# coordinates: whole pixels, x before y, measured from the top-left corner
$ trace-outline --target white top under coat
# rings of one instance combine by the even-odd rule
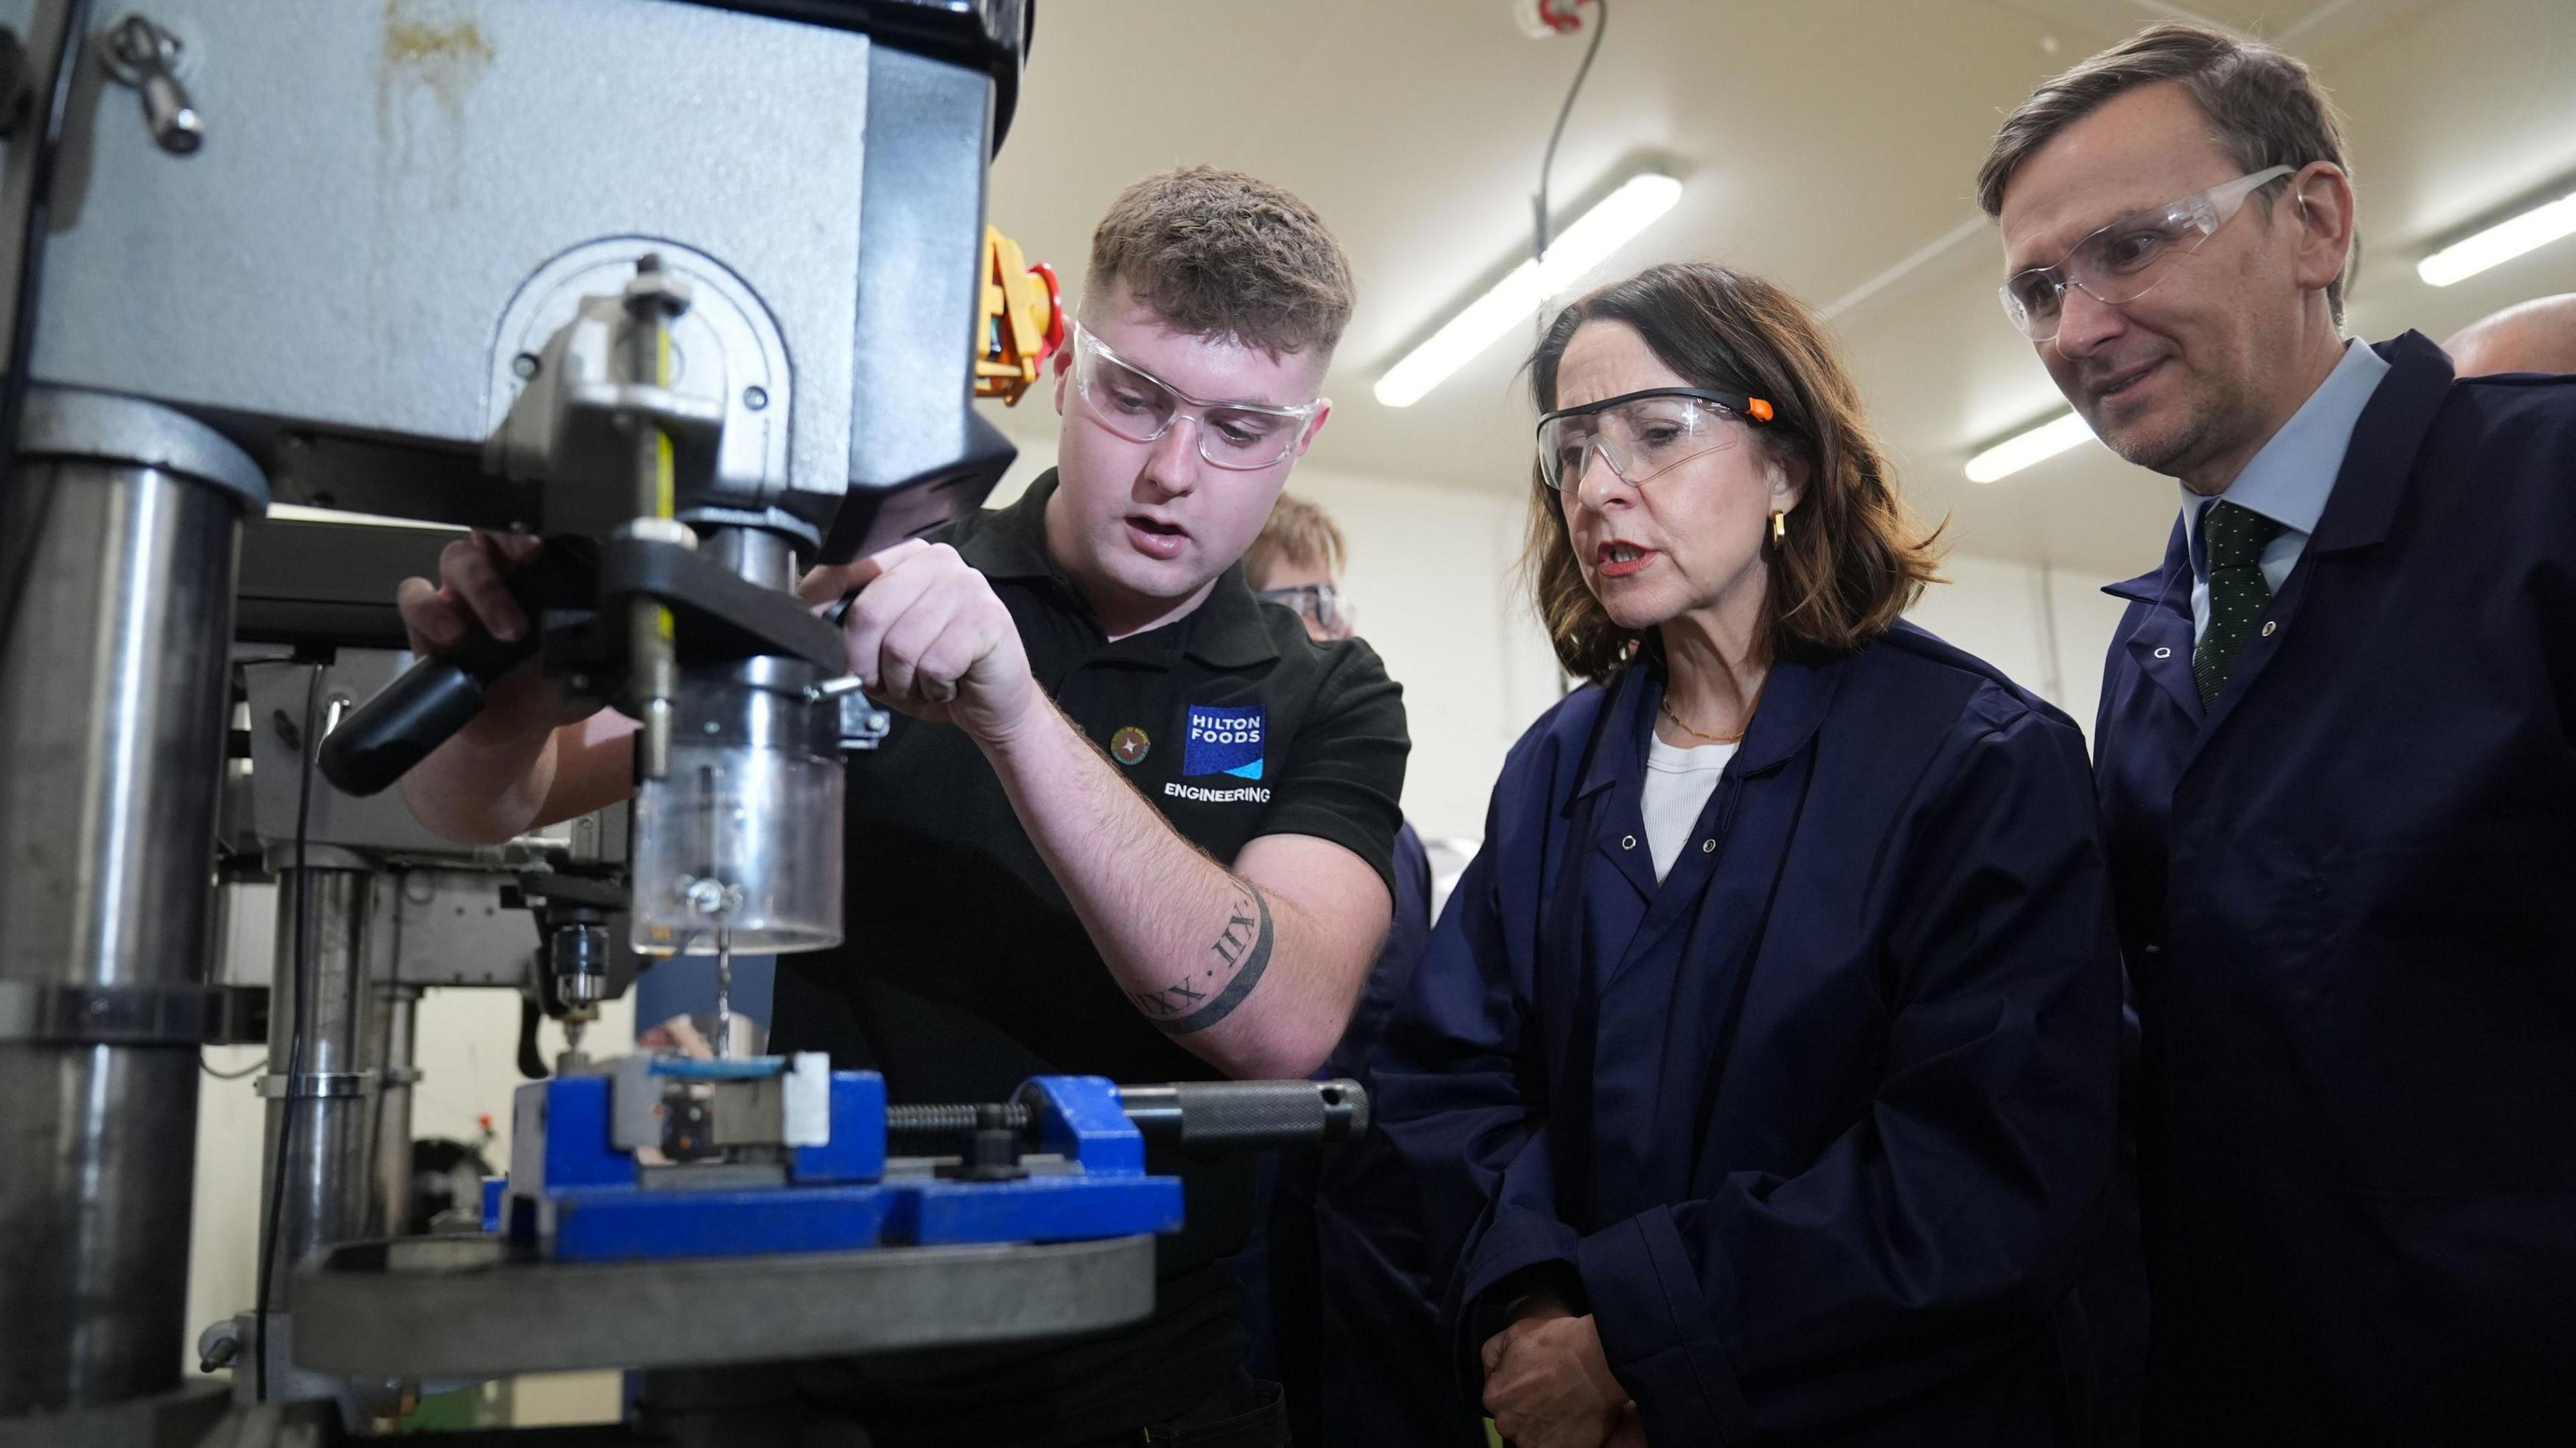
[[[1659,736],[1650,735],[1648,757],[1640,804],[1656,880],[1661,883],[1686,847],[1724,768],[1740,746],[1732,742],[1686,748],[1665,743]]]

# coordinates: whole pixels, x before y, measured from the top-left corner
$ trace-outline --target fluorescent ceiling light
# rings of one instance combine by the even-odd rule
[[[1990,483],[2073,448],[2095,435],[2080,415],[2070,411],[2046,423],[2024,431],[1976,454],[1966,463],[1965,474],[1971,482]]]
[[[2480,231],[2423,258],[2418,265],[2419,277],[2430,286],[2445,287],[2576,232],[2576,192]]]
[[[1681,196],[1681,182],[1669,176],[1650,173],[1635,176],[1557,234],[1542,259],[1526,260],[1399,361],[1375,385],[1374,396],[1389,407],[1410,406],[1519,323],[1670,210]]]

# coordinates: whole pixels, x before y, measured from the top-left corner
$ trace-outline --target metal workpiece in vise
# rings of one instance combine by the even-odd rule
[[[1177,1231],[1183,1219],[1180,1179],[1148,1172],[1148,1145],[1202,1153],[1312,1147],[1348,1139],[1366,1127],[1367,1097],[1355,1081],[1258,1081],[1120,1087],[1098,1077],[1036,1076],[1004,1103],[888,1106],[882,1078],[871,1072],[832,1072],[821,1053],[724,1061],[637,1054],[589,1071],[519,1088],[509,1177],[487,1183],[486,1226],[533,1256],[552,1261],[610,1261],[992,1243],[1073,1241]]]

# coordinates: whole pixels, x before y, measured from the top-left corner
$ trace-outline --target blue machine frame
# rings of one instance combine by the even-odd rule
[[[784,1147],[784,1183],[744,1186],[713,1170],[705,1188],[689,1183],[696,1168],[647,1166],[613,1129],[618,1074],[565,1075],[518,1088],[510,1178],[486,1182],[485,1225],[541,1256],[564,1262],[833,1251],[885,1246],[1089,1240],[1178,1230],[1184,1217],[1181,1181],[1145,1173],[1144,1139],[1122,1109],[1117,1088],[1103,1077],[1033,1077],[1020,1097],[1036,1110],[1037,1152],[1058,1157],[1013,1180],[989,1181],[906,1175],[887,1179],[886,1095],[882,1077],[870,1072],[828,1073],[828,1127],[820,1141]],[[795,1081],[810,1089],[822,1058],[699,1062],[658,1056],[631,1076]],[[810,1121],[789,1136],[816,1134]]]

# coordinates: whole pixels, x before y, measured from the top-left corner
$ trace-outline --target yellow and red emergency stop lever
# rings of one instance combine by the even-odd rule
[[[1029,264],[1017,244],[988,224],[983,255],[981,345],[975,366],[975,396],[1000,398],[1012,406],[1040,377],[1045,360],[1062,344],[1067,333],[1060,284],[1052,267],[1044,263]]]

